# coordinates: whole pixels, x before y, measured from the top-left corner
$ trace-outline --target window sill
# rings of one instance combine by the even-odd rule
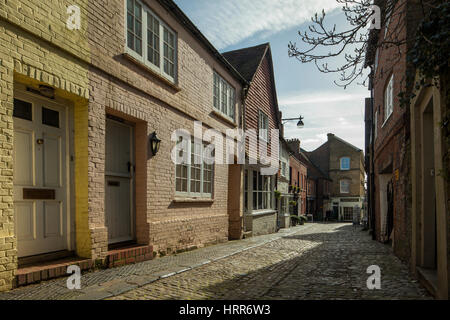
[[[260,216],[267,215],[275,213],[277,213],[277,211],[272,209],[266,209],[268,210],[263,210],[253,211],[246,214],[249,216]]]
[[[213,109],[212,113],[217,117],[226,122],[234,127],[237,127],[237,125],[235,121],[231,118],[218,111],[213,107]]]
[[[138,66],[155,77],[160,81],[167,85],[173,89],[177,92],[181,92],[181,88],[171,81],[155,71],[150,67],[146,65],[128,53],[124,52],[122,55],[124,58]]]
[[[214,203],[214,199],[206,198],[184,198],[178,197],[174,199],[173,202],[178,203]]]

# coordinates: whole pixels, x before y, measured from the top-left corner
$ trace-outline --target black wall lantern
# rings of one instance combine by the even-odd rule
[[[160,148],[160,145],[161,141],[157,136],[156,132],[153,132],[150,137],[150,142],[152,154],[154,156],[157,154]]]

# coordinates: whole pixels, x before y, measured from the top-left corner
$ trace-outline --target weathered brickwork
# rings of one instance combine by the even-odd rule
[[[294,186],[299,188],[294,193],[294,201],[297,202],[295,215],[302,215],[306,214],[306,184],[307,168],[304,163],[303,163],[294,156],[290,156],[290,187]]]
[[[0,216],[0,258],[0,291],[12,288],[17,267],[17,240],[14,227],[13,190],[13,174],[14,170],[12,158],[13,142],[13,121],[12,117],[13,99],[13,91],[17,83],[23,83],[33,86],[44,83],[57,89],[57,96],[65,98],[73,98],[77,96],[81,99],[88,97],[87,84],[87,65],[82,61],[88,59],[87,40],[82,38],[84,33],[72,34],[65,28],[65,17],[61,14],[66,12],[67,3],[57,1],[25,3],[18,1],[9,1],[1,3],[0,12],[0,71],[2,80],[0,85],[1,121],[0,125],[1,135],[4,139],[1,150],[1,157],[2,168],[0,177],[2,192],[8,194],[2,196],[2,204]],[[80,8],[85,8],[82,1],[79,1]],[[81,29],[86,31],[86,23]],[[41,24],[36,22],[38,17]],[[67,50],[71,51],[70,55]]]
[[[365,192],[364,187],[364,159],[362,150],[360,150],[335,137],[334,135],[330,134],[328,136],[329,152],[329,175],[333,182],[331,185],[331,197],[363,197]],[[340,186],[340,180],[346,179],[350,180],[350,193],[341,193]],[[341,170],[341,159],[345,157],[350,158],[350,170]]]
[[[224,134],[226,129],[235,129],[240,121],[242,79],[228,71],[229,67],[215,55],[211,48],[192,34],[163,4],[169,1],[143,1],[177,33],[177,81],[173,85],[145,67],[125,57],[125,24],[124,0],[108,1],[26,1],[1,1],[0,12],[0,144],[0,182],[1,186],[0,211],[0,291],[11,288],[17,267],[17,240],[14,229],[13,194],[13,89],[19,83],[35,87],[42,83],[56,88],[56,96],[67,100],[73,117],[74,177],[70,187],[75,199],[71,220],[73,248],[80,257],[104,260],[108,255],[108,231],[105,220],[105,134],[106,114],[113,114],[134,123],[135,130],[136,188],[136,240],[141,245],[154,245],[154,252],[162,255],[228,240],[228,225],[227,198],[229,186],[229,168],[225,165],[215,165],[213,192],[213,198],[206,202],[193,199],[177,199],[175,192],[175,167],[170,156],[174,143],[170,140],[173,130],[184,128],[193,133],[193,121],[202,121],[204,130],[213,128]],[[217,72],[236,89],[236,123],[233,124],[221,117],[213,114],[213,71]],[[78,5],[81,10],[81,30],[67,30],[67,5]],[[154,157],[149,157],[148,135],[155,131],[162,141],[159,153]]]
[[[410,156],[409,118],[409,109],[401,106],[398,94],[406,89],[404,77],[407,69],[406,55],[399,56],[396,52],[407,52],[407,46],[403,45],[399,47],[380,48],[378,54],[378,67],[375,71],[373,84],[374,100],[374,116],[377,112],[376,134],[374,145],[374,164],[375,202],[376,236],[378,240],[386,240],[384,219],[380,216],[385,214],[385,200],[381,199],[380,193],[385,189],[380,180],[388,176],[392,178],[394,191],[394,214],[394,223],[393,246],[395,254],[404,261],[408,261],[410,257],[411,237],[411,217]],[[393,95],[393,112],[387,119],[385,115],[385,89],[392,74],[394,76]],[[394,15],[389,26],[403,25],[406,11],[402,10],[401,14]],[[407,26],[398,31],[398,35],[401,39],[406,37],[406,32],[411,28]],[[384,36],[384,27],[383,29],[379,36]]]

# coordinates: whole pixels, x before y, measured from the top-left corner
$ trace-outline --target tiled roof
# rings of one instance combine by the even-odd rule
[[[251,82],[264,56],[269,45],[270,44],[266,43],[261,45],[227,52],[221,53],[247,81]]]

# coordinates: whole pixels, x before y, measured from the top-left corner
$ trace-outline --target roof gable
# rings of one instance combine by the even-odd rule
[[[252,81],[267,51],[270,44],[266,43],[257,46],[246,48],[236,50],[222,53],[222,54],[240,73],[248,82]]]

